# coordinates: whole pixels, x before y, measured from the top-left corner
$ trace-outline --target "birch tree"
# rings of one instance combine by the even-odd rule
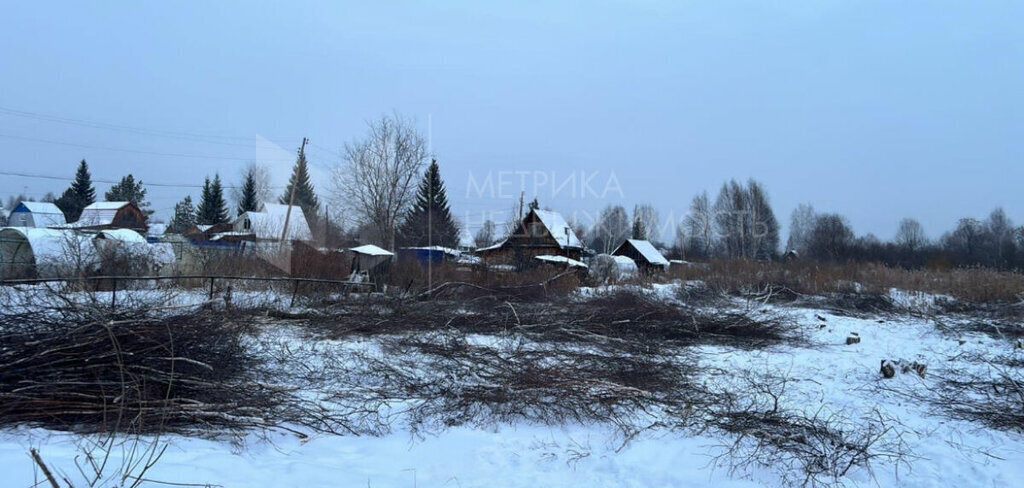
[[[397,223],[408,210],[413,201],[419,173],[427,158],[426,142],[414,126],[412,121],[397,114],[393,114],[368,123],[368,132],[363,139],[345,145],[344,160],[332,172],[332,194],[337,204],[349,210],[360,222],[373,230],[376,242],[394,249]]]

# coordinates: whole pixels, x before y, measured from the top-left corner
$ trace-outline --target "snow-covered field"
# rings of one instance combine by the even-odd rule
[[[288,433],[254,433],[244,439],[201,439],[172,436],[145,440],[168,446],[162,457],[145,477],[164,483],[189,483],[230,487],[333,486],[404,487],[523,487],[552,486],[583,487],[780,486],[799,478],[782,466],[758,466],[730,472],[728,465],[714,465],[714,456],[735,437],[718,431],[690,432],[652,428],[625,443],[620,433],[610,426],[586,425],[541,426],[519,424],[480,429],[463,426],[420,438],[400,429],[380,437],[316,435],[304,439]],[[972,332],[956,336],[941,332],[927,313],[933,297],[894,292],[894,300],[906,313],[852,317],[810,309],[737,302],[733,305],[754,313],[787,313],[806,326],[807,342],[745,350],[721,345],[698,346],[708,371],[776,371],[788,377],[783,407],[797,411],[839,413],[852,421],[880,413],[894,420],[909,455],[898,465],[879,459],[866,468],[853,468],[842,481],[848,486],[915,487],[1012,487],[1024,484],[1024,434],[993,430],[978,423],[945,418],[935,405],[916,401],[889,390],[928,393],[939,373],[962,369],[982,369],[986,366],[961,358],[963,352],[1024,355],[1008,341]],[[0,433],[0,468],[4,486],[33,487],[42,479],[27,453],[35,447],[50,466],[73,481],[82,479],[76,464],[84,464],[80,436],[39,429],[9,429]],[[884,358],[928,363],[929,373],[923,378],[911,373],[882,380],[878,366]],[[671,301],[677,285],[662,285],[647,292]],[[281,325],[271,332],[290,342],[298,339]],[[716,373],[707,376],[707,382],[732,382]],[[109,464],[117,467],[122,451],[114,450]],[[848,346],[844,341],[855,332],[862,342]],[[581,295],[592,295],[603,290],[584,290]],[[330,347],[355,347],[341,342]]]

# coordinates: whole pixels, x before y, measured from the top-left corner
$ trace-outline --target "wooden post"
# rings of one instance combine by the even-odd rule
[[[210,279],[209,294],[209,300],[213,300],[214,296],[214,282],[215,278],[211,277]]]
[[[295,280],[294,285],[292,297],[290,305],[290,308],[294,308],[297,296],[298,289],[299,285],[299,280]]]
[[[117,278],[112,278],[112,291],[111,308],[111,312],[116,311],[116,304],[117,282]]]
[[[297,185],[297,172],[293,172],[293,176],[296,181],[291,182],[292,186],[290,193],[289,206],[286,212],[286,217],[283,228],[281,239],[282,244],[286,239],[287,233],[290,221],[291,210],[294,203],[295,193],[295,189]],[[304,148],[309,139],[304,137],[299,152],[299,157],[304,158]]]

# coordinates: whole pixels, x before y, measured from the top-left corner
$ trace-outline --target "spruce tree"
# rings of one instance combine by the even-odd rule
[[[55,203],[62,211],[69,222],[74,222],[78,220],[84,208],[89,205],[95,202],[96,195],[86,161],[83,159],[80,163],[76,172],[75,178],[70,187],[63,192],[60,198],[56,199]]]
[[[146,191],[141,180],[136,181],[132,174],[128,174],[106,192],[105,196],[105,200],[109,202],[120,202],[125,201],[133,203],[140,208],[147,219],[155,212],[149,208],[150,204],[146,199]]]
[[[212,182],[207,176],[204,184],[201,198],[197,213],[197,223],[200,225],[213,225],[228,222],[228,209],[223,194],[223,190],[219,175],[216,175]]]
[[[459,228],[452,215],[447,199],[445,186],[440,174],[437,162],[433,160],[426,172],[419,186],[416,202],[398,231],[402,244],[409,246],[419,246],[436,245],[454,248],[458,246],[459,236]]]
[[[647,233],[645,229],[644,223],[640,217],[635,212],[631,234],[631,238],[638,240],[645,240],[647,236],[646,235]]]
[[[241,187],[237,210],[238,216],[250,211],[258,211],[260,206],[257,184],[254,173],[250,171],[246,173],[245,178]]]
[[[294,187],[294,204],[301,208],[308,219],[313,219],[318,215],[320,203],[317,197],[309,175],[307,162],[304,153],[300,152],[294,167],[293,173],[283,194],[279,200],[281,204],[287,205],[291,202],[292,190]]]
[[[177,203],[174,210],[174,216],[168,227],[168,231],[174,233],[181,233],[187,230],[197,223],[196,209],[192,201],[191,196],[186,196],[183,200]]]

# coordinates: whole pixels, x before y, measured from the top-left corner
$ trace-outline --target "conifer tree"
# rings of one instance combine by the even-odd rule
[[[197,212],[197,223],[201,225],[212,225],[229,222],[227,205],[224,199],[223,190],[219,175],[215,175],[215,178],[211,181],[207,176],[203,188],[200,203]]]
[[[82,159],[76,172],[75,178],[70,187],[63,192],[61,196],[55,200],[55,204],[60,208],[69,222],[74,222],[78,220],[84,208],[89,205],[95,202],[96,195],[86,161]]]
[[[302,208],[307,219],[311,219],[318,215],[320,204],[310,178],[307,161],[304,153],[300,152],[293,170],[293,173],[283,194],[279,199],[279,203],[286,205],[290,204],[293,186],[295,190],[294,199],[294,204]]]
[[[196,209],[192,201],[191,196],[186,196],[183,200],[177,203],[174,210],[174,216],[168,227],[168,231],[174,233],[181,233],[187,230],[197,223]]]
[[[635,214],[634,216],[632,229],[631,233],[632,239],[641,240],[645,240],[647,236],[647,232],[645,228],[644,223],[641,219],[640,216]]]
[[[399,235],[403,244],[409,246],[420,246],[435,245],[456,248],[459,240],[459,228],[452,215],[447,199],[445,186],[440,174],[437,162],[433,160],[426,172],[419,186],[416,202],[399,229]]]
[[[141,180],[136,181],[132,174],[128,174],[106,192],[105,196],[105,200],[109,202],[131,202],[140,208],[147,219],[155,212],[150,209],[150,205],[146,198],[147,191],[146,191]]]
[[[260,204],[258,193],[258,186],[254,173],[250,171],[246,173],[245,178],[241,187],[239,196],[237,212],[239,216],[246,212],[259,210]]]

